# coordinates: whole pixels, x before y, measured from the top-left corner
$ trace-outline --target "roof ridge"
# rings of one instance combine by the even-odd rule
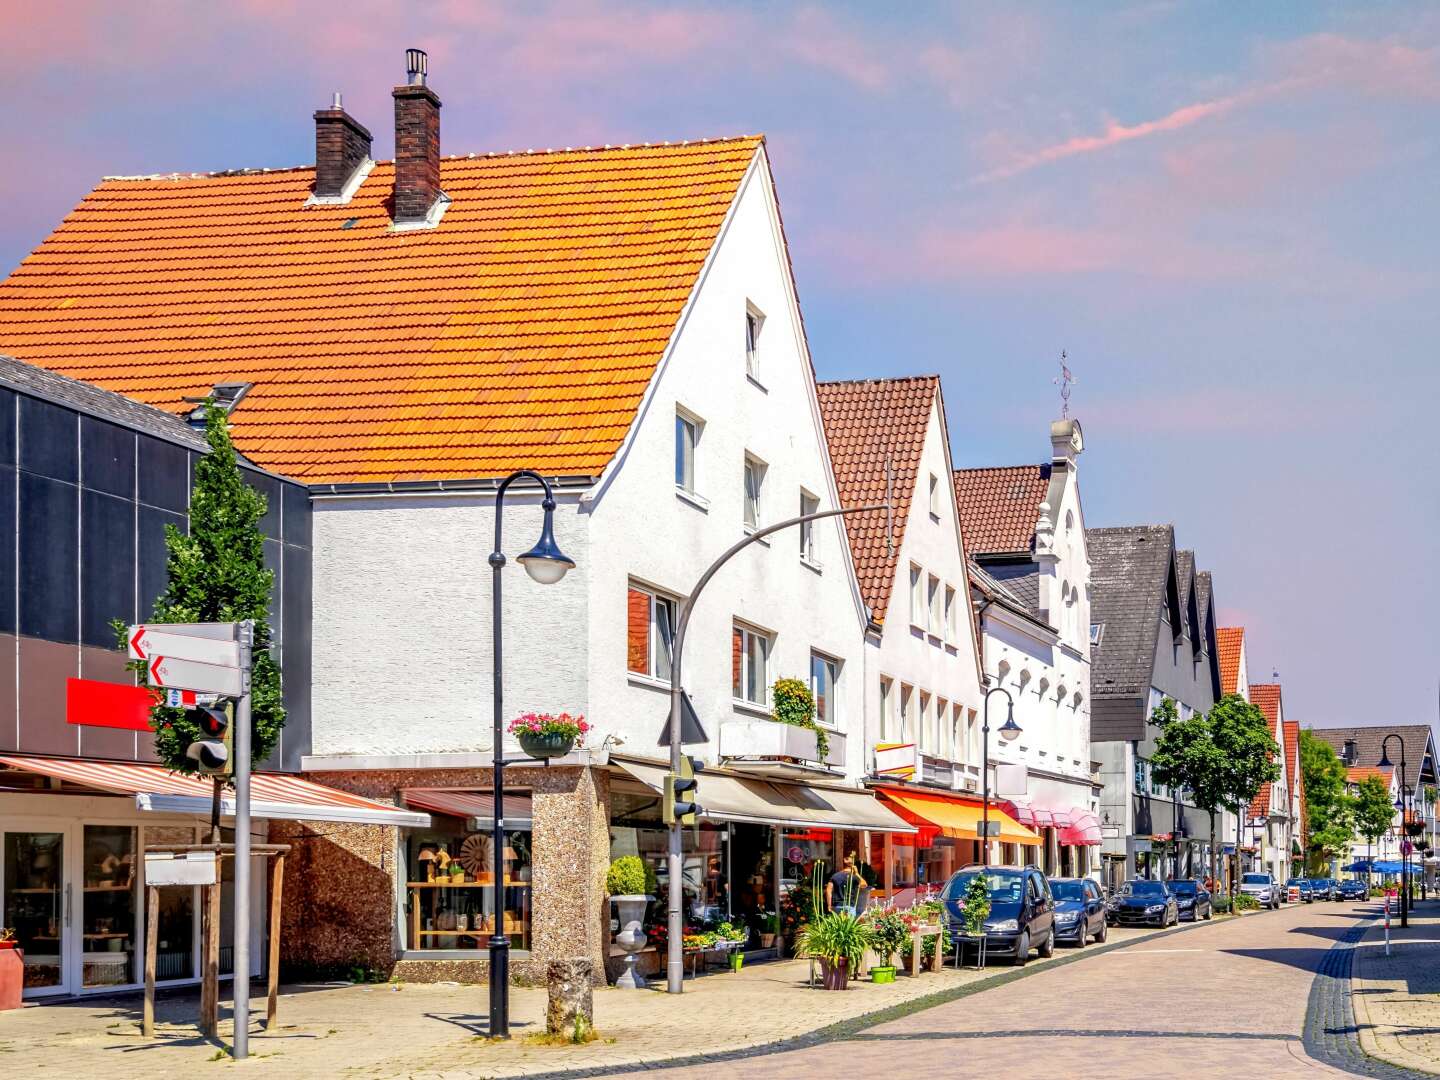
[[[940,377],[937,373],[907,375],[849,379],[817,380],[817,386],[849,386],[880,385],[892,383],[913,382],[938,382]]]
[[[767,137],[761,133],[682,140],[577,146],[519,149],[462,154],[440,155],[440,161],[474,160],[494,158],[534,156],[559,153],[600,152],[616,150],[656,149],[744,142],[757,140],[763,144]],[[231,169],[186,172],[178,171],[147,174],[128,174],[102,175],[102,181],[130,181],[189,180],[272,174],[315,170],[315,164],[302,164],[273,167],[246,167]],[[375,159],[377,165],[393,164],[394,159]]]

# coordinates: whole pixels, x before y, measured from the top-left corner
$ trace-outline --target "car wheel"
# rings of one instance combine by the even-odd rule
[[[1083,950],[1086,946],[1090,935],[1088,921],[1082,920],[1080,924],[1080,928],[1077,936],[1076,947]]]
[[[1044,944],[1038,951],[1041,957],[1047,959],[1053,957],[1055,948],[1055,936],[1053,928],[1047,936]]]
[[[1101,927],[1096,937],[1096,942],[1102,944],[1107,940],[1108,932],[1108,921],[1102,922]]]
[[[1014,960],[1014,967],[1024,967],[1028,960],[1030,941],[1028,932],[1021,934],[1017,942],[1016,950]]]
[[[1205,921],[1210,921],[1212,917],[1213,913],[1213,907],[1207,906],[1204,917]]]

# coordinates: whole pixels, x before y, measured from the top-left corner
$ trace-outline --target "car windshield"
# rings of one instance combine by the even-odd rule
[[[1268,874],[1258,873],[1247,873],[1243,875],[1242,884],[1253,885],[1267,885],[1271,883],[1271,879]]]
[[[1125,883],[1121,891],[1122,895],[1149,896],[1163,896],[1166,891],[1165,883],[1158,881],[1138,880]]]
[[[992,869],[985,872],[992,907],[1004,905],[1019,905],[1022,901],[1025,882],[1021,871]],[[971,883],[980,871],[961,871],[950,878],[943,892],[943,899],[955,902],[962,902]]]
[[[1170,883],[1172,891],[1181,896],[1193,896],[1197,895],[1198,889],[1197,883],[1193,881],[1175,881]]]
[[[1062,901],[1084,901],[1083,884],[1076,881],[1057,881],[1051,880],[1051,888],[1054,899]]]
[[[1286,882],[1287,886],[1293,885],[1300,886],[1307,884],[1306,879],[1293,878]]]

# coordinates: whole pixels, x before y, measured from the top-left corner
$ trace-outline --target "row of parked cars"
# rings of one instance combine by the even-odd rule
[[[963,922],[962,903],[977,875],[985,875],[991,909],[984,925],[986,954],[1012,958],[1017,966],[1024,966],[1032,951],[1045,958],[1052,955],[1057,942],[1084,948],[1089,941],[1105,942],[1110,925],[1172,926],[1183,920],[1211,920],[1214,900],[1201,881],[1130,879],[1107,897],[1097,882],[1089,878],[1048,878],[1036,867],[970,865],[954,873],[941,892],[952,937],[960,933]],[[1293,878],[1282,887],[1267,873],[1243,874],[1239,891],[1255,897],[1263,906],[1276,908],[1287,899],[1289,886],[1298,885],[1301,901],[1363,899],[1367,894],[1364,882]]]

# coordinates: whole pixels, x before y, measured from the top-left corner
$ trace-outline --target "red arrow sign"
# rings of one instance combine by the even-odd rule
[[[152,686],[184,689],[236,698],[245,692],[245,673],[240,669],[163,656],[153,656],[148,666],[149,681]]]

